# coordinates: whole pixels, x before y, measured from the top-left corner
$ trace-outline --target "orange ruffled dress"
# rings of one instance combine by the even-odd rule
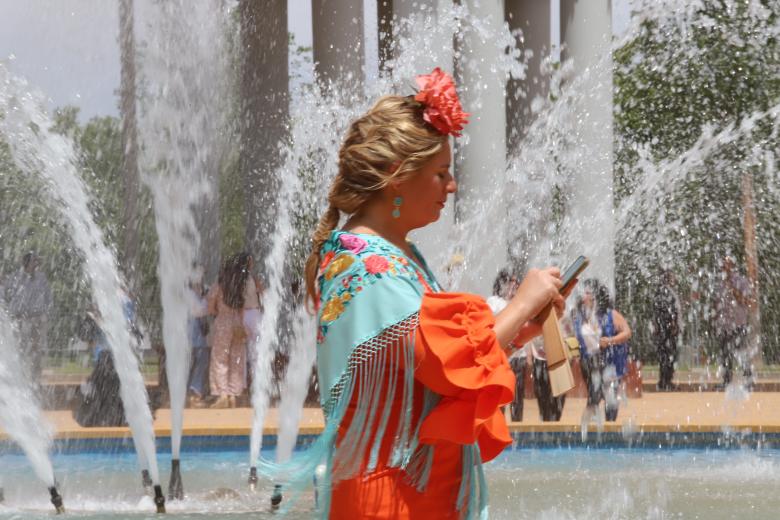
[[[429,293],[423,297],[414,351],[415,396],[413,414],[415,422],[419,420],[422,409],[423,386],[433,391],[442,398],[422,421],[419,431],[419,443],[436,446],[426,489],[421,492],[408,482],[403,470],[380,463],[374,471],[334,484],[330,518],[405,519],[459,519],[464,514],[455,508],[462,472],[462,446],[478,443],[482,461],[486,462],[496,457],[512,441],[500,407],[512,401],[515,377],[493,331],[494,317],[487,304],[480,297],[469,294]],[[393,404],[388,431],[393,431],[402,409],[400,391],[392,399]],[[394,439],[389,436],[383,438],[379,461],[387,461]],[[352,402],[341,428],[347,430],[355,407]],[[384,377],[380,401],[387,396],[388,377]],[[403,365],[394,370],[404,370]]]

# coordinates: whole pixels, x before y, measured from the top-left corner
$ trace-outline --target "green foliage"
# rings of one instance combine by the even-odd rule
[[[239,155],[235,150],[229,157],[222,169],[219,182],[220,245],[222,258],[227,258],[245,249],[246,226],[245,217],[245,202],[246,198],[241,173]]]
[[[630,232],[617,238],[617,280],[619,306],[635,319],[638,346],[644,359],[654,357],[648,326],[655,279],[660,267],[671,268],[677,275],[685,315],[699,326],[699,338],[689,340],[697,341],[706,353],[715,354],[713,304],[718,289],[719,261],[728,251],[742,261],[744,254],[743,213],[741,180],[746,175],[753,175],[758,225],[763,348],[768,360],[776,359],[780,350],[777,326],[780,316],[780,283],[777,256],[780,235],[774,217],[780,204],[773,192],[774,179],[766,175],[765,152],[775,154],[778,144],[772,141],[770,123],[765,117],[750,131],[734,132],[735,138],[708,155],[704,161],[677,179],[664,177],[659,182],[670,184],[654,191],[651,205],[640,204],[646,195],[637,192],[644,175],[638,164],[642,155],[659,164],[696,146],[705,127],[716,133],[741,124],[745,119],[780,103],[780,47],[776,36],[780,4],[775,0],[740,2],[710,0],[700,9],[683,14],[665,11],[660,18],[645,20],[637,37],[615,53],[614,100],[616,178],[615,183],[617,204],[629,202],[632,208]],[[670,165],[670,175],[682,170],[685,164]]]
[[[65,349],[76,328],[78,317],[83,315],[87,302],[89,286],[82,274],[82,259],[69,240],[67,227],[60,223],[59,210],[54,207],[40,178],[28,175],[18,168],[14,161],[9,145],[0,138],[0,243],[2,247],[2,256],[0,266],[0,280],[20,268],[22,255],[32,250],[42,259],[40,268],[46,275],[52,288],[53,304],[49,318],[49,346],[53,349]]]
[[[26,175],[15,166],[7,144],[0,140],[0,220],[3,243],[3,274],[16,269],[24,252],[34,249],[42,258],[42,267],[53,287],[54,307],[50,324],[50,348],[57,350],[65,349],[90,303],[89,282],[83,270],[83,260],[70,239],[70,230],[61,221],[59,211],[46,193],[39,177]],[[96,222],[103,232],[107,245],[116,251],[120,250],[121,227],[125,201],[121,174],[122,154],[121,126],[118,117],[95,117],[83,124],[78,123],[78,107],[67,106],[55,111],[51,131],[72,139],[79,169],[91,196],[90,209]],[[160,312],[157,273],[157,241],[150,195],[146,189],[140,194],[139,243],[139,308],[142,318],[153,333],[159,330]]]

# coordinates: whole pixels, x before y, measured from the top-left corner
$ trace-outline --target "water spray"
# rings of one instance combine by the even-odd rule
[[[273,510],[277,510],[281,504],[283,496],[282,493],[282,487],[279,483],[274,485],[274,490],[271,497],[271,506]]]
[[[62,496],[58,492],[56,486],[52,486],[48,488],[51,498],[51,502],[54,506],[57,514],[61,514],[65,512],[65,509],[63,503]]]
[[[153,495],[153,482],[150,476],[148,469],[143,469],[141,473],[142,479],[142,484],[145,494],[151,496]]]
[[[165,506],[165,499],[160,485],[156,484],[154,487],[154,502],[156,506],[156,511],[161,514],[166,513]]]
[[[183,500],[184,496],[183,490],[183,486],[180,469],[180,459],[172,459],[171,464],[171,472],[168,493],[168,501],[177,500]]]

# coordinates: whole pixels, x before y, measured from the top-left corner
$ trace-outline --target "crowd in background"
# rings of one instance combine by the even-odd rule
[[[598,279],[590,278],[580,283],[576,292],[577,296],[568,314],[561,319],[561,326],[570,346],[570,360],[587,393],[587,403],[582,415],[583,428],[593,420],[616,421],[621,402],[627,401],[627,380],[634,374],[639,374],[640,363],[632,353],[630,340],[633,334],[627,319],[616,309],[608,287]],[[728,255],[722,259],[720,283],[716,294],[717,338],[719,345],[719,376],[724,387],[732,382],[735,366],[742,371],[743,383],[749,387],[753,385],[753,372],[747,342],[748,332],[750,288],[747,278],[740,273],[733,258]],[[679,389],[673,380],[678,359],[682,309],[675,278],[671,270],[663,269],[659,272],[652,304],[652,336],[659,366],[656,391],[673,391]],[[559,421],[563,413],[566,395],[554,396],[551,389],[542,337],[516,349],[508,360],[516,376],[515,398],[509,412],[512,421],[523,421],[523,399],[531,394],[525,387],[532,382],[532,394],[538,401],[539,418],[543,421]],[[495,279],[492,296],[486,301],[495,314],[499,313],[513,296],[519,284],[520,274],[504,268]]]
[[[194,266],[195,275],[189,286],[188,341],[192,351],[188,391],[189,406],[221,408],[235,407],[240,396],[247,393],[252,378],[253,350],[263,309],[263,287],[254,271],[254,259],[246,252],[228,257],[221,265],[217,280],[208,287],[203,282],[203,269]],[[600,280],[588,279],[579,284],[576,300],[561,321],[561,326],[571,345],[572,360],[587,390],[587,404],[582,417],[583,425],[593,419],[616,420],[620,403],[626,399],[626,379],[630,370],[639,370],[630,347],[631,329],[625,317],[616,309],[608,288]],[[52,290],[35,253],[30,251],[22,257],[21,266],[2,280],[0,295],[7,311],[18,325],[24,355],[28,362],[31,381],[41,382],[43,359],[47,350],[47,316],[52,306]],[[753,385],[753,375],[747,343],[750,285],[730,255],[721,261],[721,281],[716,293],[717,340],[719,347],[719,374],[723,387],[732,382],[735,369],[741,370],[745,385]],[[79,337],[88,344],[92,353],[93,371],[80,390],[80,401],[74,413],[79,423],[97,425],[119,424],[124,421],[119,392],[119,382],[97,310],[91,307],[78,330]],[[659,273],[653,299],[651,328],[658,361],[657,391],[672,391],[678,389],[673,380],[679,353],[682,309],[675,278],[671,270],[663,269]],[[565,405],[565,395],[555,397],[551,392],[543,340],[537,339],[516,349],[509,360],[516,377],[516,397],[509,410],[512,421],[523,421],[523,397],[531,394],[537,398],[540,417],[543,421],[559,421]],[[506,268],[497,275],[488,303],[495,314],[501,311],[518,287],[520,275]],[[124,316],[139,348],[144,335],[137,322],[134,298],[123,285],[121,294]],[[165,348],[159,348],[160,380],[153,406],[166,405]]]

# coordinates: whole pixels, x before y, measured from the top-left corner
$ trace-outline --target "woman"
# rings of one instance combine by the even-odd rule
[[[242,253],[231,257],[225,261],[220,271],[218,282],[211,287],[207,298],[209,314],[215,316],[212,335],[212,348],[209,375],[211,394],[218,397],[212,405],[213,408],[236,407],[236,397],[242,393],[246,387],[246,374],[247,334],[243,319],[243,314],[247,282],[251,279],[249,271],[249,254]]]
[[[73,412],[73,417],[80,426],[86,427],[109,426],[123,426],[127,424],[125,418],[124,409],[120,394],[120,381],[114,365],[113,356],[108,345],[106,336],[99,326],[96,311],[90,311],[79,326],[78,333],[80,339],[88,343],[93,352],[95,367],[85,382],[81,384],[77,392],[77,405]]]
[[[520,345],[541,331],[534,319],[550,302],[563,309],[558,269],[532,270],[518,288],[516,295],[495,318],[484,300],[476,295],[443,293],[418,250],[406,239],[407,233],[437,220],[448,196],[457,190],[451,171],[449,135],[457,136],[465,121],[451,78],[437,68],[431,75],[417,77],[421,91],[414,96],[385,96],[351,125],[339,153],[339,171],[330,188],[327,209],[313,236],[313,249],[306,266],[307,295],[318,311],[317,356],[321,399],[326,418],[326,428],[307,457],[291,461],[292,479],[310,479],[320,461],[326,461],[325,482],[320,481],[320,513],[335,518],[463,518],[486,512],[487,500],[482,463],[496,457],[511,441],[500,407],[512,401],[515,381],[506,356],[511,340]],[[337,229],[342,213],[348,217],[344,227]]]
[[[242,253],[239,257],[239,262],[247,274],[244,284],[244,300],[242,318],[247,338],[247,358],[245,380],[245,387],[250,388],[256,357],[255,349],[257,348],[259,337],[258,327],[262,318],[262,303],[261,301],[263,289],[259,279],[253,274],[255,263],[253,257],[247,253]]]
[[[578,302],[574,321],[576,334],[580,345],[582,374],[588,389],[588,399],[582,422],[584,429],[596,413],[601,400],[605,400],[605,415],[607,421],[616,421],[618,413],[618,401],[617,396],[620,380],[627,374],[628,351],[627,342],[632,334],[631,330],[622,314],[613,308],[608,289],[596,279],[589,279],[584,282],[584,294]]]

